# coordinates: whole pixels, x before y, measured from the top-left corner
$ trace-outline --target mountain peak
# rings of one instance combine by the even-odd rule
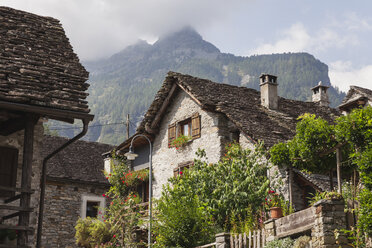
[[[181,29],[175,32],[167,34],[160,38],[158,41],[154,43],[154,46],[163,49],[186,49],[201,50],[208,53],[218,53],[221,51],[212,44],[204,40],[200,34],[191,26],[186,26]]]

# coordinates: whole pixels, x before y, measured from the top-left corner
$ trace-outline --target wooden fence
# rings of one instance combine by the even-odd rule
[[[249,231],[249,233],[237,234],[230,234],[226,233],[218,234],[216,236],[216,242],[196,247],[194,248],[209,248],[214,247],[218,248],[222,247],[237,248],[263,248],[266,243],[265,234],[264,228],[263,230],[261,230]],[[222,239],[220,238],[223,237]]]
[[[261,230],[249,231],[249,233],[238,234],[234,235],[235,234],[230,235],[230,248],[263,248],[265,244],[266,238],[265,240],[265,235],[264,228],[261,232]]]

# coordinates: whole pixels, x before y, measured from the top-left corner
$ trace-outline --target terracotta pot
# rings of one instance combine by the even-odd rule
[[[272,220],[273,219],[277,219],[283,217],[283,213],[281,207],[272,207],[271,209],[270,207],[270,212]]]

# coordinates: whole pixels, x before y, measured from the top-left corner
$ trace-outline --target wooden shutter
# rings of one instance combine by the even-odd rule
[[[18,150],[14,148],[4,147],[0,147],[0,185],[6,187],[15,187],[16,185],[17,170],[18,162]],[[14,196],[14,192],[6,191],[0,191],[0,195],[6,197],[10,197]]]
[[[201,134],[201,124],[200,117],[199,113],[197,113],[192,116],[191,123],[192,130],[191,135],[193,139],[200,138]]]
[[[168,146],[170,147],[172,142],[176,137],[176,123],[172,123],[174,124],[170,124],[168,127]]]

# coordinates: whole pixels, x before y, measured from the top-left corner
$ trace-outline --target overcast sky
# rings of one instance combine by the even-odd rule
[[[372,1],[368,0],[351,1],[346,0],[230,0],[76,0],[0,0],[0,4],[42,15],[55,17],[60,20],[76,52],[82,60],[91,60],[109,56],[119,51],[141,38],[153,43],[160,36],[169,32],[177,30],[187,25],[191,25],[202,35],[204,39],[214,44],[223,52],[231,53],[242,56],[289,52],[308,52],[329,66],[329,74],[332,84],[337,86],[342,90],[347,92],[349,85],[357,85],[372,89],[372,14]]]

